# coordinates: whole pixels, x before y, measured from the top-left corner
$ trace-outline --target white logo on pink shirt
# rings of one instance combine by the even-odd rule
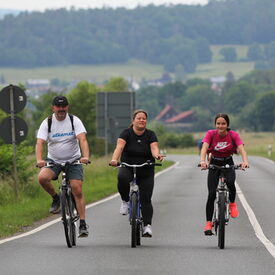
[[[231,144],[229,142],[229,144],[226,142],[218,142],[214,149],[214,150],[218,151],[222,150],[226,148]]]

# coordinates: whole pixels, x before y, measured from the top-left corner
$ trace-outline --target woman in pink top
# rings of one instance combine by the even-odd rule
[[[215,118],[215,122],[216,130],[208,130],[202,141],[203,144],[200,156],[200,162],[202,169],[207,169],[210,163],[221,166],[228,164],[232,165],[234,164],[232,155],[238,151],[242,158],[241,166],[243,169],[249,167],[247,155],[242,140],[237,132],[230,130],[229,125],[230,121],[228,115],[220,113]],[[219,171],[210,169],[208,172],[208,198],[206,206],[206,219],[207,221],[204,230],[205,235],[212,235],[212,218],[214,210],[214,204],[219,177]],[[229,208],[232,219],[238,217],[238,211],[235,199],[236,195],[235,180],[235,169],[228,169],[226,174],[227,180],[227,185],[229,189],[229,197],[230,201]],[[209,163],[206,162],[206,156],[208,152],[210,155]]]

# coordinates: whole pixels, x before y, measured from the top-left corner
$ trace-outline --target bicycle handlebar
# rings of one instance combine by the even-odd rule
[[[236,165],[231,165],[227,164],[223,166],[219,166],[214,164],[209,164],[209,166],[205,169],[219,169],[217,170],[226,169],[233,168],[235,170],[244,170],[246,169],[242,169],[240,164]],[[198,164],[198,167],[201,167],[201,164]]]
[[[74,160],[76,161],[61,163],[57,163],[53,161],[46,161],[44,166],[42,167],[47,168],[49,168],[54,166],[55,165],[64,167],[68,165],[82,165],[86,164],[85,165],[89,164],[92,162],[90,161],[89,160],[87,164],[85,163],[80,162],[80,160]],[[38,167],[37,163],[36,166],[37,167]]]
[[[125,162],[120,162],[122,163],[118,163],[117,166],[118,167],[124,167],[139,168],[145,166],[162,166],[162,164],[161,163],[157,163],[147,162],[140,164],[129,164]],[[110,163],[109,165],[111,166]]]

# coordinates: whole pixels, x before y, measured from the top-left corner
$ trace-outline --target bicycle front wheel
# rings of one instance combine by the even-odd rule
[[[225,237],[225,225],[226,221],[225,217],[226,207],[226,199],[225,194],[226,193],[222,192],[220,193],[219,194],[219,202],[218,207],[219,205],[218,220],[218,246],[220,249],[224,249]]]
[[[131,247],[136,247],[137,243],[138,226],[137,217],[137,206],[138,200],[137,195],[136,193],[132,193],[131,202],[132,206],[131,209]]]
[[[62,190],[61,193],[61,206],[62,218],[64,229],[66,242],[68,247],[71,248],[73,244],[74,240],[75,229],[73,221],[72,212],[72,204],[71,195],[69,195],[67,194],[67,190]]]

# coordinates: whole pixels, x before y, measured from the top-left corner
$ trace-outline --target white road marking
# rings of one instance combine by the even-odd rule
[[[261,241],[272,256],[274,259],[275,257],[275,246],[268,240],[264,234],[262,229],[252,209],[248,203],[238,184],[236,183],[236,188],[238,196],[247,214],[251,224],[258,239]]]
[[[53,225],[61,221],[61,219],[60,217],[56,219],[46,223],[30,231],[11,237],[1,240],[0,239],[0,244],[2,244],[11,241],[28,236],[36,233],[47,228],[48,227]],[[119,192],[115,194],[101,200],[90,204],[86,206],[86,208],[90,208],[103,203],[112,199],[119,196]],[[166,169],[155,174],[155,177],[157,177],[162,174],[169,171],[177,166],[178,166],[179,163],[177,161],[176,163]]]

